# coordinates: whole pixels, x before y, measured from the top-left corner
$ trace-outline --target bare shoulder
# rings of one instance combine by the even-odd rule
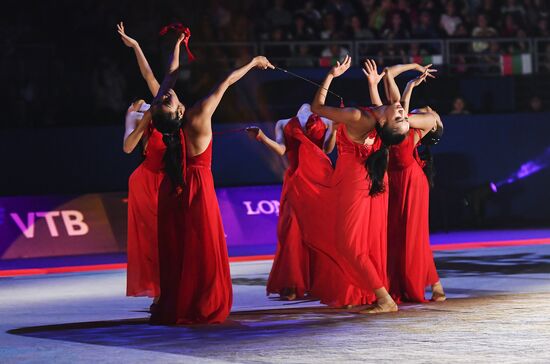
[[[200,107],[194,106],[185,112],[184,130],[191,133],[195,135],[203,135],[212,133],[211,126],[211,117],[206,113],[201,112]]]

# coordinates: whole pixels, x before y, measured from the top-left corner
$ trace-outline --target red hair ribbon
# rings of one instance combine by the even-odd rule
[[[189,28],[180,23],[174,23],[167,25],[162,28],[159,33],[160,37],[166,35],[169,31],[173,31],[177,34],[184,34],[185,36],[184,40],[183,41],[185,45],[188,57],[190,61],[194,61],[195,60],[195,56],[191,53],[188,43],[191,35],[191,32]]]

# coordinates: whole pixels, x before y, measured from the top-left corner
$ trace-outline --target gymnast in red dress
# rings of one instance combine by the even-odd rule
[[[334,149],[335,139],[331,121],[311,113],[310,104],[303,104],[295,117],[277,121],[275,128],[275,141],[266,136],[262,130],[256,127],[246,128],[249,134],[280,156],[287,155],[289,165],[284,176],[277,229],[278,244],[274,261],[268,280],[266,289],[268,294],[279,294],[282,299],[291,300],[298,298],[303,298],[306,293],[310,293],[316,278],[321,278],[322,262],[324,257],[318,256],[304,243],[300,219],[307,219],[307,216],[299,216],[300,190],[308,187],[299,177],[303,174],[302,163],[308,163],[313,170],[318,170],[317,164],[330,163],[329,159],[318,150],[328,154]],[[313,149],[313,152],[304,152],[304,148]]]
[[[439,115],[429,108],[414,110],[409,116],[411,129],[403,142],[390,148],[389,165],[389,204],[388,225],[392,228],[388,229],[388,271],[390,286],[390,293],[395,301],[425,302],[425,287],[432,286],[432,301],[445,301],[445,295],[436,270],[429,240],[429,181],[422,168],[423,161],[419,160],[417,146],[421,141],[427,143],[441,136],[443,129]],[[385,69],[384,84],[388,98],[392,101],[400,100],[405,109],[408,110],[413,89],[429,77],[433,77],[431,65],[425,67],[415,64],[393,66]],[[394,80],[399,74],[409,70],[416,70],[422,72],[420,76],[408,82],[402,97]]]
[[[127,269],[127,296],[146,296],[154,298],[155,303],[160,294],[158,256],[158,232],[157,228],[158,190],[165,175],[163,165],[164,144],[162,140],[162,136],[152,125],[150,118],[144,118],[144,113],[150,107],[142,99],[130,105],[126,117],[123,151],[130,154],[141,142],[143,149],[144,160],[129,177],[128,208],[128,224],[127,247],[128,262]],[[125,45],[133,49],[141,72],[153,96],[157,94],[159,85],[137,41],[126,35],[123,23],[119,23],[116,27]]]
[[[211,118],[227,89],[253,68],[267,69],[273,67],[265,57],[257,57],[244,66],[234,71],[213,89],[212,93],[187,110],[179,100],[173,89],[178,74],[180,45],[190,39],[188,30],[181,32],[176,31],[178,38],[170,57],[169,69],[152,103],[151,111],[143,117],[152,117],[155,129],[162,134],[164,168],[166,175],[159,188],[158,199],[158,233],[160,284],[161,296],[151,316],[151,322],[158,324],[178,324],[221,323],[228,317],[232,303],[232,288],[225,237],[211,171],[212,149],[212,135]]]
[[[326,214],[320,221],[331,221],[330,227],[320,228],[321,232],[316,232],[312,229],[306,233],[306,242],[313,248],[327,255],[345,274],[345,278],[352,284],[365,291],[376,300],[374,306],[359,312],[364,313],[376,313],[396,311],[397,306],[387,291],[384,268],[385,262],[384,251],[379,251],[380,237],[373,238],[370,221],[374,219],[384,220],[385,209],[378,210],[373,203],[374,197],[385,190],[384,176],[386,172],[388,150],[389,146],[400,143],[408,133],[409,126],[402,107],[399,102],[370,108],[339,108],[325,105],[327,91],[333,79],[344,73],[351,66],[351,58],[346,57],[342,64],[338,63],[330,71],[318,91],[312,103],[312,111],[320,115],[340,123],[337,138],[339,153],[336,168],[326,189],[321,188],[318,198],[309,198],[307,202],[311,213]]]

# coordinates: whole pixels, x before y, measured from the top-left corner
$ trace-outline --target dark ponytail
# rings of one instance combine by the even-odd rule
[[[157,112],[153,114],[153,125],[158,131],[162,133],[162,139],[167,148],[163,158],[165,171],[171,180],[176,191],[180,190],[186,185],[183,177],[183,150],[180,130],[182,125],[181,119],[173,118],[166,114],[161,112]]]
[[[369,192],[370,196],[374,196],[385,191],[384,177],[388,166],[389,150],[389,146],[401,143],[405,138],[407,134],[398,134],[389,127],[387,123],[382,127],[378,122],[375,127],[378,134],[382,142],[381,148],[370,155],[365,162],[365,166],[367,170],[371,183],[370,191]]]
[[[421,144],[424,148],[421,150],[419,150],[419,157],[424,163],[423,170],[428,180],[430,188],[434,188],[434,178],[436,174],[433,157],[430,147],[437,144],[440,140],[443,134],[444,129],[442,124],[438,122],[436,130],[432,130],[425,135],[421,140]]]
[[[163,159],[165,166],[165,170],[177,190],[179,186],[181,189],[185,184],[183,177],[183,170],[182,161],[183,157],[181,136],[178,129],[175,133],[169,134],[163,134],[163,141],[167,148]]]
[[[371,183],[369,194],[372,196],[374,196],[385,191],[384,176],[387,169],[389,153],[389,147],[384,144],[382,144],[380,148],[369,156],[366,161],[365,164]]]
[[[433,156],[429,145],[425,145],[422,149],[418,151],[419,157],[423,162],[424,166],[423,165],[423,170],[427,178],[430,188],[434,188],[434,177],[436,173],[435,169],[434,164]]]

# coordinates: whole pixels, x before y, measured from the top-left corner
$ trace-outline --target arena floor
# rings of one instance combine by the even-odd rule
[[[398,313],[369,316],[357,314],[355,309],[330,309],[311,301],[283,302],[265,296],[265,284],[271,264],[270,260],[233,262],[231,266],[234,288],[234,306],[229,321],[222,325],[184,327],[167,327],[151,326],[147,324],[149,299],[124,297],[125,270],[117,270],[8,277],[0,278],[0,363],[72,363],[76,362],[119,363],[184,362],[305,363],[376,362],[500,362],[550,363],[550,245],[542,244],[472,249],[435,251],[436,261],[449,300],[443,303],[415,304],[402,305]]]

